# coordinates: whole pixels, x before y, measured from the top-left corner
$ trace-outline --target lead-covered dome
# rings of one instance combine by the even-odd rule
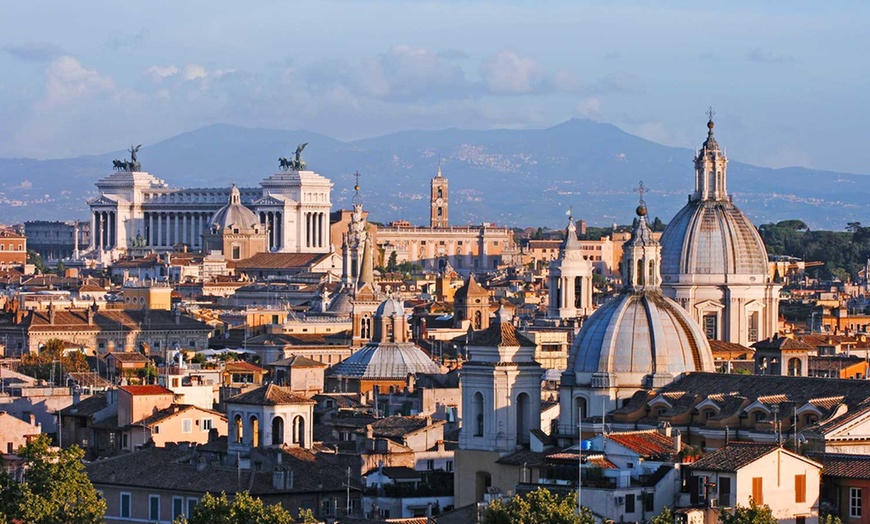
[[[674,301],[665,297],[659,292],[630,293],[623,294],[598,309],[584,324],[571,349],[572,366],[568,370],[580,374],[606,374],[617,378],[616,386],[636,385],[650,387],[657,378],[666,383],[681,373],[701,371],[714,371],[711,348],[699,325]]]
[[[231,190],[228,203],[214,214],[209,223],[209,228],[221,230],[230,229],[250,230],[259,228],[260,222],[256,214],[241,203],[241,199],[239,189],[234,184]]]
[[[688,313],[675,302],[662,294],[660,268],[661,246],[655,239],[646,222],[646,207],[642,204],[638,209],[638,216],[631,238],[625,243],[622,266],[623,288],[621,295],[602,306],[589,317],[576,337],[569,356],[568,372],[575,375],[574,384],[589,384],[593,387],[656,387],[666,384],[683,372],[714,371],[712,352],[704,332]]]
[[[662,273],[667,283],[671,275],[725,275],[732,274],[762,277],[768,274],[768,258],[761,236],[745,215],[730,201],[701,200],[687,203],[668,225],[661,238],[662,250]]]
[[[708,123],[708,136],[695,157],[695,189],[688,202],[669,223],[662,236],[662,272],[665,283],[688,280],[697,277],[703,280],[706,274],[718,280],[729,279],[729,276],[742,276],[741,281],[763,283],[768,275],[768,259],[765,247],[759,233],[748,219],[733,203],[727,191],[727,159],[713,135],[714,124],[712,118]]]

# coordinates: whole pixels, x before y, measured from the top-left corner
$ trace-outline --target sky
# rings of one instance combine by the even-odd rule
[[[847,0],[830,3],[802,1],[551,1],[259,0],[255,2],[153,0],[139,3],[96,0],[65,1],[4,2],[0,31],[0,157],[60,158],[120,150],[135,142],[149,144],[213,123],[312,131],[347,140],[412,129],[475,128],[545,128],[575,117],[611,123],[626,131],[663,144],[696,148],[704,140],[707,107],[714,108],[717,136],[731,159],[771,167],[799,166],[870,174],[870,150],[863,122],[869,120],[870,2]]]

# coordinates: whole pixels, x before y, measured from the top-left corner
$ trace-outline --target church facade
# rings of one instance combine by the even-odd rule
[[[168,253],[181,244],[192,250],[204,249],[203,235],[208,229],[212,217],[227,204],[231,196],[231,188],[174,188],[147,172],[135,171],[119,171],[101,179],[96,183],[100,196],[89,201],[92,234],[89,250],[94,255],[112,260],[124,255],[128,250],[137,249]],[[332,181],[312,171],[302,170],[289,170],[277,173],[261,181],[259,188],[238,188],[239,200],[257,216],[266,233],[268,250],[274,252],[299,253],[325,253],[331,250],[329,219]]]

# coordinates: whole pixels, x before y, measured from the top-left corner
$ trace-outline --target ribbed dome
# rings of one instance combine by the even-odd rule
[[[237,228],[241,230],[249,230],[259,228],[260,222],[256,214],[241,203],[240,193],[237,187],[233,185],[228,203],[214,214],[209,223],[209,229],[228,229]]]
[[[368,344],[333,368],[329,375],[341,377],[360,378],[401,379],[411,374],[415,375],[420,373],[437,374],[441,372],[439,366],[432,361],[424,352],[412,343],[388,343],[383,342]]]
[[[657,291],[642,293],[625,293],[601,307],[589,317],[576,338],[570,353],[569,372],[596,374],[618,374],[617,386],[651,386],[655,376],[666,380],[684,372],[713,371],[714,367],[710,346],[700,327],[676,302],[663,296]]]
[[[677,275],[751,275],[758,278],[758,283],[764,282],[768,273],[768,257],[761,237],[747,217],[729,200],[696,200],[688,203],[668,225],[661,238],[662,250],[662,272],[665,282],[670,282]]]

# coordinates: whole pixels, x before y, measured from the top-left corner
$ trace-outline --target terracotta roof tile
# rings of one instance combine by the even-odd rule
[[[175,395],[172,391],[162,386],[156,385],[131,385],[127,386],[122,386],[118,388],[132,395]]]
[[[870,480],[870,456],[864,455],[839,454],[825,453],[808,453],[808,457],[823,464],[824,468],[822,471],[823,477],[833,477],[849,479],[865,479]]]
[[[690,466],[693,470],[735,472],[739,469],[780,448],[775,444],[737,443],[731,443],[731,444],[703,456]]]
[[[606,438],[619,444],[633,451],[639,455],[646,458],[666,458],[676,454],[675,439],[664,435],[657,430],[646,430],[640,431],[617,432],[608,434]]]

